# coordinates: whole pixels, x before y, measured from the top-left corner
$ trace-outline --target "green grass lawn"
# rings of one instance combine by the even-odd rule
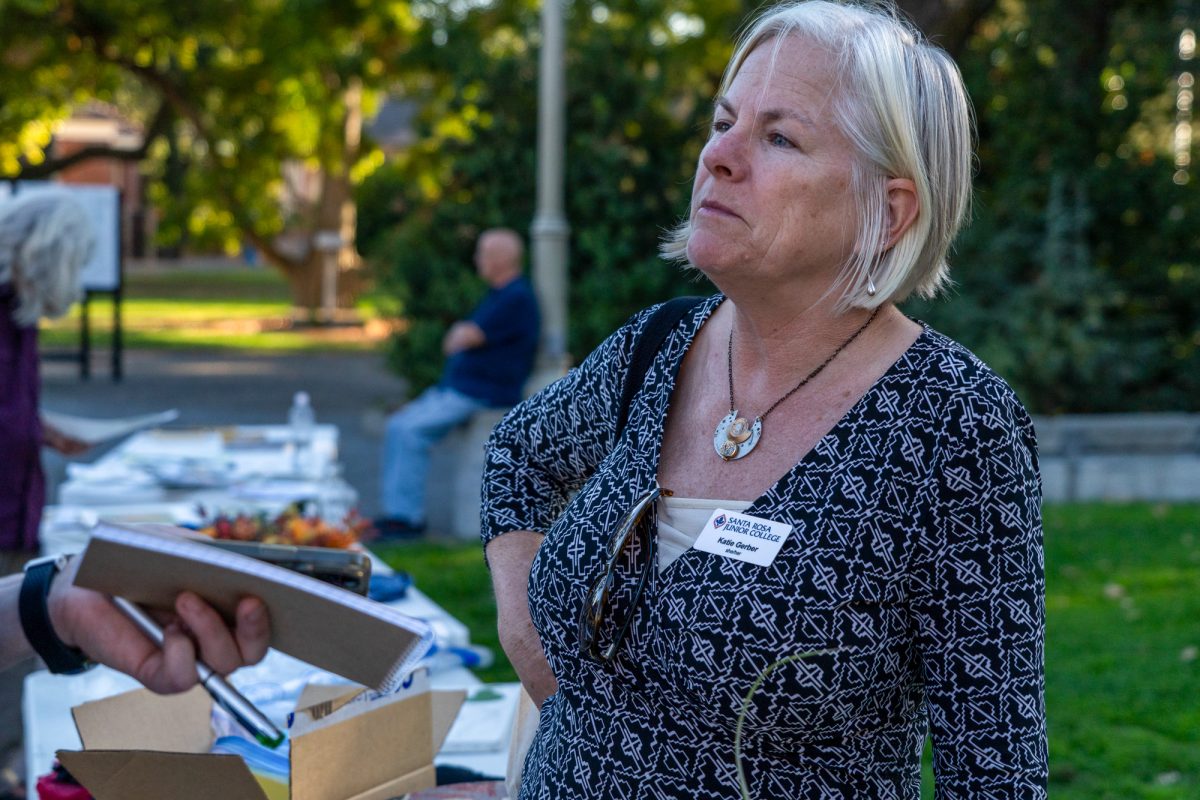
[[[1053,797],[1095,800],[1135,798],[1200,798],[1200,659],[1200,505],[1073,505],[1048,508],[1046,515],[1047,631],[1047,694],[1050,736],[1051,785]]]
[[[294,351],[369,350],[379,346],[378,338],[361,335],[361,327],[347,328],[296,325],[287,281],[277,271],[263,268],[207,270],[172,269],[159,272],[138,272],[126,276],[121,308],[124,346],[131,348],[226,348],[260,351]],[[43,324],[40,334],[43,349],[78,347],[81,310],[79,304],[64,318]],[[97,296],[91,300],[89,317],[94,347],[110,347],[113,322],[113,302],[106,296]],[[364,304],[359,314],[367,319],[373,316],[372,308]]]
[[[1200,584],[1200,505],[1086,505],[1050,506],[1045,512],[1047,593],[1047,701],[1050,737],[1051,797],[1072,800],[1191,799],[1200,797]],[[497,664],[479,673],[486,681],[516,680],[496,641],[494,604],[479,545],[422,543],[378,547],[380,554],[393,566],[411,571],[421,589],[469,627],[472,641],[494,649]],[[931,780],[926,780],[926,797],[932,797]]]

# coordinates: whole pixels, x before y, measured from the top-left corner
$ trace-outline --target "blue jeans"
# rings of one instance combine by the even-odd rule
[[[469,420],[473,413],[488,407],[486,403],[449,388],[436,386],[428,389],[389,417],[386,428],[382,460],[381,508],[385,517],[400,518],[417,525],[425,523],[425,491],[431,448],[455,427]]]

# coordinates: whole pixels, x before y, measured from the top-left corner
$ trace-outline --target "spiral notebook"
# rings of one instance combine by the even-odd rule
[[[382,604],[305,575],[212,547],[200,535],[168,525],[119,525],[101,522],[92,532],[75,579],[76,585],[126,598],[149,608],[170,609],[178,592],[188,590],[200,595],[230,620],[241,596],[259,596],[267,605],[271,620],[271,646],[293,657],[380,691],[390,691],[408,674],[433,643],[433,632],[428,624]]]

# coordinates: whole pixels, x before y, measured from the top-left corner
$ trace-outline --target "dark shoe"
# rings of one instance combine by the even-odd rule
[[[395,517],[380,517],[373,520],[372,524],[379,538],[383,540],[400,540],[418,538],[424,533],[425,525],[413,523],[406,519]]]

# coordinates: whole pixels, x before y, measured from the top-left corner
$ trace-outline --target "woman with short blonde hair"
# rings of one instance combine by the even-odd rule
[[[1046,797],[1047,767],[1043,689],[1044,587],[1037,450],[1031,420],[1008,385],[964,347],[902,313],[895,304],[912,293],[931,295],[947,282],[946,254],[970,204],[970,113],[960,76],[951,61],[887,8],[814,1],[770,7],[749,27],[727,69],[697,168],[688,218],[669,235],[663,251],[702,272],[720,291],[670,320],[657,308],[638,313],[567,376],[513,410],[492,434],[484,480],[483,533],[497,597],[500,639],[542,716],[523,764],[520,800],[667,798],[919,798],[920,753],[931,733],[938,798]],[[648,367],[633,354],[650,347]]]

